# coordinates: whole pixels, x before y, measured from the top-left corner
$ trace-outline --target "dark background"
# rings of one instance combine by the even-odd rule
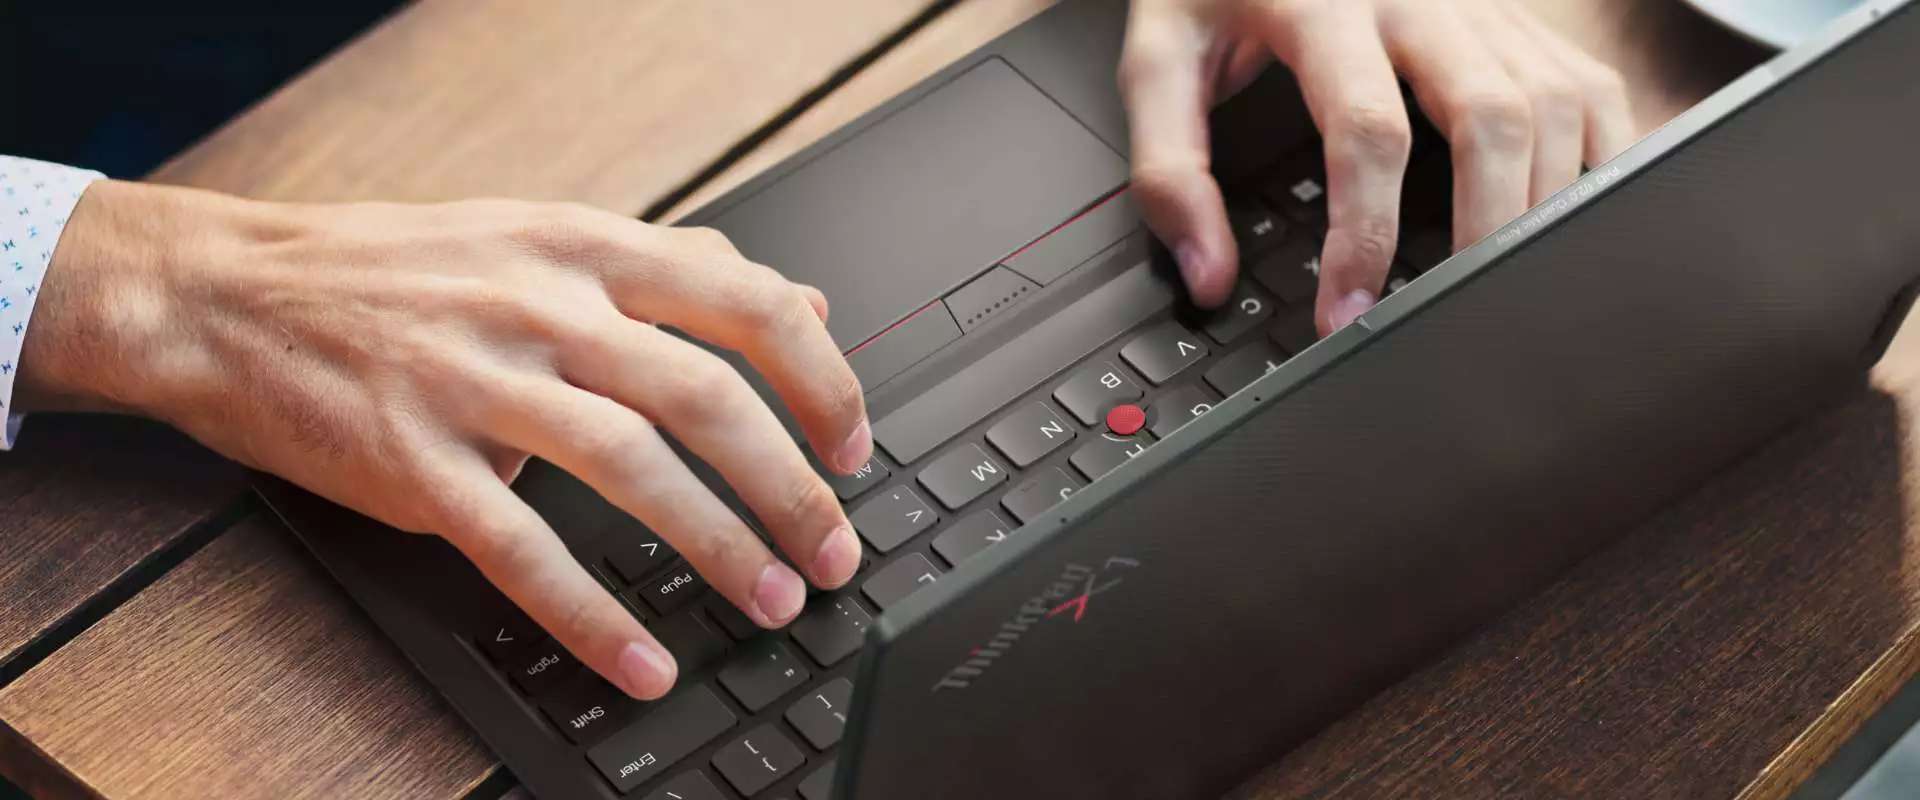
[[[119,178],[141,177],[400,5],[398,0],[269,1],[246,4],[200,0],[0,0],[0,152],[93,168]]]
[[[336,0],[242,4],[191,0],[0,0],[0,152],[96,169],[116,178],[139,178],[400,6],[399,0]],[[26,795],[0,777],[0,800],[18,800]]]

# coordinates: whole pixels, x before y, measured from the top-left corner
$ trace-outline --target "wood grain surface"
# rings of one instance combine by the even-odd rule
[[[931,0],[424,0],[414,3],[163,167],[154,179],[282,200],[436,200],[478,196],[571,200],[635,215],[696,175],[738,142],[931,5]]]
[[[333,583],[278,523],[263,514],[246,520],[0,693],[6,735],[29,740],[61,768],[17,770],[36,782],[28,788],[45,798],[83,796],[87,791],[114,798],[224,798],[459,797],[485,777],[494,760],[366,620],[343,603]]]
[[[14,450],[0,457],[0,675],[13,674],[15,660],[32,641],[78,613],[108,586],[163,552],[196,525],[236,502],[244,493],[240,471],[179,435],[157,425],[115,418],[48,415],[29,419]]]

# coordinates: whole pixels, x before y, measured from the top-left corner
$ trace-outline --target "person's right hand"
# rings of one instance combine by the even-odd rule
[[[1231,293],[1239,260],[1219,188],[1209,172],[1207,113],[1215,101],[1235,93],[1277,57],[1292,69],[1325,142],[1329,217],[1315,318],[1323,335],[1349,323],[1379,299],[1397,245],[1401,186],[1409,155],[1411,129],[1395,69],[1412,84],[1419,103],[1449,142],[1454,170],[1454,249],[1476,242],[1577,177],[1582,166],[1603,163],[1633,143],[1635,131],[1620,76],[1564,40],[1511,0],[1133,0],[1119,79],[1131,119],[1134,192],[1156,234],[1172,248],[1196,303],[1216,306]]]
[[[531,453],[567,470],[665,538],[722,594],[762,627],[782,626],[801,612],[804,581],[674,455],[657,425],[721,473],[792,561],[823,589],[847,583],[862,557],[858,539],[831,491],[764,402],[726,361],[660,329],[666,325],[745,356],[790,406],[823,464],[846,474],[869,459],[872,444],[859,383],[826,331],[824,296],[747,260],[714,230],[662,228],[581,206],[503,201],[421,204],[289,205],[253,202],[186,189],[103,181],[86,190],[55,251],[21,357],[21,409],[107,409],[137,412],[170,422],[222,453],[406,531],[439,533],[580,660],[636,698],[658,698],[676,679],[676,662],[622,605],[581,567],[549,526],[508,487]]]

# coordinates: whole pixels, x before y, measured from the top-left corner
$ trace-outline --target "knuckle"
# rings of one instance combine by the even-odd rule
[[[1178,38],[1162,26],[1149,26],[1130,33],[1117,68],[1118,83],[1123,90],[1130,90],[1150,81],[1176,67],[1182,48]]]
[[[1362,264],[1375,265],[1388,263],[1394,254],[1397,244],[1397,228],[1391,221],[1378,217],[1370,217],[1363,220],[1350,231],[1350,240],[1353,251]]]
[[[1355,149],[1361,157],[1376,161],[1395,162],[1406,159],[1413,143],[1411,125],[1404,108],[1396,105],[1373,104],[1352,106],[1343,113],[1333,135]]]
[[[772,277],[769,270],[769,277],[754,281],[755,288],[748,290],[748,299],[740,305],[742,321],[750,334],[758,341],[789,337],[809,323],[818,323],[818,318],[804,292],[797,286],[777,277]]]
[[[1462,96],[1455,103],[1456,136],[1473,146],[1510,150],[1531,148],[1534,119],[1531,106],[1526,97],[1517,88],[1480,89]]]
[[[737,249],[726,235],[716,229],[709,227],[688,227],[678,229],[682,235],[695,249],[733,255],[738,255]]]
[[[782,510],[788,520],[794,523],[823,522],[839,515],[839,506],[835,495],[825,482],[809,473],[805,475],[789,490]],[[821,532],[829,529],[824,525],[818,525]]]
[[[726,419],[738,413],[742,393],[752,395],[739,373],[716,356],[700,351],[678,370],[678,379],[671,384],[665,393],[660,414],[681,424],[699,425]]]

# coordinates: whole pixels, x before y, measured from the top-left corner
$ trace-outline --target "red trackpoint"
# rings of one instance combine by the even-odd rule
[[[1115,434],[1123,436],[1130,436],[1139,432],[1146,425],[1146,414],[1139,406],[1132,404],[1123,404],[1111,409],[1106,416],[1106,423],[1109,430]]]

